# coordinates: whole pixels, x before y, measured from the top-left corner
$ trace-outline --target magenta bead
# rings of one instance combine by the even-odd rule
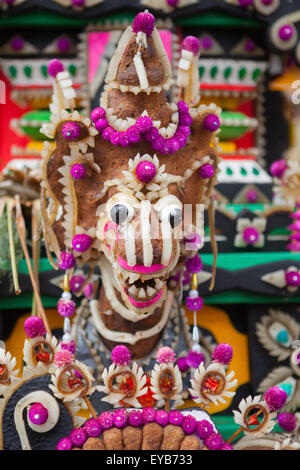
[[[14,37],[11,41],[11,46],[14,51],[18,51],[22,49],[24,45],[24,40],[20,37]]]
[[[69,39],[65,37],[66,38],[60,38],[57,43],[57,48],[58,46],[59,51],[64,52],[68,51],[70,48],[70,46],[71,44]]]
[[[83,276],[79,275],[74,275],[76,276],[72,276],[70,280],[70,289],[73,293],[77,293],[80,291],[85,280]]]
[[[217,433],[212,433],[209,437],[204,440],[204,445],[210,450],[220,450],[224,443],[223,439],[221,435]]]
[[[201,258],[197,253],[196,255],[191,258],[190,258],[185,262],[185,266],[189,273],[194,274],[196,274],[200,272],[202,268],[202,262]]]
[[[71,432],[70,437],[73,445],[77,447],[81,447],[85,442],[87,440],[88,436],[86,432],[83,428],[79,428],[75,429]]]
[[[248,190],[246,194],[246,198],[248,203],[252,203],[256,202],[258,198],[258,194],[257,191],[253,190]]]
[[[168,413],[162,410],[158,410],[156,413],[155,419],[156,423],[164,427],[165,426],[167,425],[169,421],[168,418]]]
[[[287,393],[282,388],[275,386],[268,388],[264,395],[264,398],[268,406],[271,411],[275,411],[281,409],[285,403],[287,399]]]
[[[179,359],[178,357],[177,364],[178,366],[180,371],[182,372],[186,371],[189,367],[187,363],[186,357],[180,357]]]
[[[45,423],[47,421],[48,417],[48,410],[40,403],[34,403],[30,408],[28,414],[29,419],[33,424],[37,425],[41,425]]]
[[[70,317],[74,314],[76,309],[76,305],[74,301],[72,300],[66,300],[60,299],[57,304],[57,309],[59,314],[63,317]]]
[[[188,435],[193,434],[196,428],[197,421],[196,420],[192,415],[186,415],[188,416],[184,416],[181,426],[184,432]]]
[[[192,368],[198,368],[201,363],[205,361],[205,359],[203,353],[195,351],[189,351],[189,352],[186,358],[187,365]]]
[[[95,122],[100,119],[105,118],[106,114],[106,112],[104,108],[100,107],[96,107],[91,111],[91,115],[90,116],[92,121]]]
[[[220,344],[216,346],[215,350],[213,351],[212,358],[215,362],[217,362],[228,365],[231,361],[233,356],[233,350],[231,346],[229,344],[225,343],[220,343]]]
[[[214,429],[211,423],[207,420],[204,419],[198,422],[197,421],[196,429],[196,433],[198,437],[202,440],[204,440],[214,433]]]
[[[49,62],[48,67],[48,73],[52,78],[56,78],[57,74],[63,71],[64,71],[64,67],[62,63],[62,62],[57,59],[53,59]]]
[[[75,265],[75,259],[72,253],[70,252],[61,252],[57,261],[59,268],[63,270],[67,270],[73,268]]]
[[[65,139],[69,140],[73,140],[79,138],[81,133],[81,129],[78,123],[73,121],[69,121],[65,123],[64,123],[61,129],[62,134]]]
[[[83,179],[86,175],[86,170],[84,165],[76,163],[77,164],[73,164],[71,168],[71,174],[74,179]]]
[[[140,12],[134,19],[132,23],[132,31],[137,34],[139,32],[143,32],[147,35],[151,35],[154,29],[155,23],[155,19],[153,15],[151,13],[147,12]]]
[[[204,301],[203,297],[197,296],[199,297],[192,297],[188,296],[185,301],[186,305],[187,308],[192,311],[198,311],[202,309],[204,302]]]
[[[127,414],[126,410],[122,409],[117,409],[119,410],[115,410],[114,413],[113,418],[114,426],[118,428],[122,428],[126,426],[127,422]]]
[[[101,427],[99,422],[98,419],[96,419],[92,418],[85,422],[84,427],[83,427],[85,431],[89,437],[98,437],[101,431]]]
[[[199,170],[201,178],[207,179],[212,178],[213,175],[214,177],[215,170],[213,166],[213,165],[206,163],[202,165]]]
[[[91,237],[85,234],[77,234],[79,235],[75,235],[72,240],[72,246],[74,250],[81,253],[84,252],[89,249],[93,241]]]
[[[213,46],[213,41],[209,36],[202,38],[202,44],[201,42],[202,47],[206,50],[210,50]]]
[[[142,408],[142,420],[143,424],[151,423],[155,421],[156,411],[155,409],[146,407],[148,408]]]
[[[200,43],[199,39],[193,36],[188,36],[186,37],[185,37],[182,43],[182,49],[187,50],[193,52],[194,55],[197,55],[199,51],[200,47]]]
[[[97,120],[96,119],[95,125],[95,127],[99,133],[101,131],[106,128],[107,128],[108,124],[108,122],[106,118],[101,118]]]
[[[288,167],[286,162],[285,159],[281,159],[273,162],[270,168],[271,175],[274,177],[281,178]]]
[[[283,430],[287,432],[293,432],[295,429],[297,425],[297,419],[295,415],[291,413],[287,412],[281,412],[283,413],[279,413],[277,417],[278,423]]]
[[[119,345],[112,349],[111,354],[111,359],[112,363],[119,365],[124,365],[128,366],[131,360],[131,354],[129,348],[124,345]]]
[[[243,240],[249,245],[253,245],[257,242],[259,238],[259,234],[258,230],[253,227],[249,227],[245,229],[243,233]]]
[[[290,286],[295,287],[299,287],[300,285],[300,275],[298,271],[290,271],[285,273],[285,277],[287,285]]]
[[[278,34],[279,38],[284,41],[287,41],[293,36],[294,32],[293,27],[289,25],[284,25],[279,29]]]
[[[24,325],[24,329],[27,336],[27,337],[31,339],[40,336],[44,336],[46,333],[46,329],[43,321],[40,317],[36,316],[30,316],[25,320]]]
[[[151,162],[146,160],[144,161],[139,162],[135,169],[135,174],[138,180],[145,183],[149,183],[155,177],[156,173],[156,169],[155,165]]]
[[[69,437],[65,437],[60,440],[57,445],[56,450],[68,450],[68,451],[72,449],[72,442],[70,438]]]
[[[220,125],[220,121],[218,116],[214,114],[210,114],[205,117],[203,126],[206,131],[212,132],[216,131],[219,127]]]
[[[139,427],[142,423],[142,413],[139,411],[131,411],[128,416],[128,424],[135,427]]]

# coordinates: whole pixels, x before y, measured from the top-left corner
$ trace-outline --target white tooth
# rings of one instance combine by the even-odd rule
[[[147,293],[149,297],[153,296],[156,292],[156,290],[149,286],[147,288]]]
[[[142,288],[141,288],[138,293],[138,297],[140,298],[144,298],[146,297],[146,293],[144,289]]]
[[[131,274],[129,276],[129,283],[132,284],[140,278],[140,275],[135,273]]]
[[[128,291],[131,295],[135,296],[137,292],[137,289],[135,285],[132,285],[128,290]]]
[[[156,281],[156,287],[159,291],[163,286],[163,282],[159,279],[157,280]]]

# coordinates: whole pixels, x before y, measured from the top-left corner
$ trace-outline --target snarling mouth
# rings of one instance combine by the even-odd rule
[[[162,280],[158,278],[154,278],[143,282],[139,279],[128,287],[124,287],[123,289],[129,300],[131,304],[137,308],[145,308],[150,306],[157,302],[161,297],[163,290],[164,284]]]

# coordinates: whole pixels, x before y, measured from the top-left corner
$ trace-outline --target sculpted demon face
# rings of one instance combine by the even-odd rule
[[[92,270],[97,263],[101,270],[102,286],[99,299],[94,299],[90,304],[94,322],[105,344],[110,348],[120,343],[128,344],[134,357],[139,357],[150,352],[160,338],[167,321],[172,298],[168,283],[169,275],[181,269],[185,257],[194,254],[185,250],[184,237],[195,231],[197,220],[197,205],[207,205],[212,216],[213,205],[211,197],[216,178],[217,162],[216,148],[220,109],[214,105],[189,108],[185,102],[168,103],[165,91],[171,85],[171,68],[156,28],[146,32],[129,27],[125,32],[110,65],[100,107],[93,110],[90,119],[73,110],[74,92],[67,72],[54,70],[55,84],[51,122],[41,130],[49,137],[55,139],[55,149],[47,142],[42,154],[44,161],[44,181],[42,187],[42,204],[44,224],[44,236],[50,261],[55,265],[51,251],[59,258],[61,251],[72,251],[78,265],[88,264]],[[185,58],[194,54],[187,51]],[[210,227],[213,234],[213,221]]]

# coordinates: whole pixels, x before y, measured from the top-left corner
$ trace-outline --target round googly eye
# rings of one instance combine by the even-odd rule
[[[129,211],[126,205],[122,204],[117,204],[113,206],[110,211],[110,214],[112,221],[118,225],[122,224],[128,217],[129,213]]]
[[[174,206],[168,206],[170,207],[165,207],[161,212],[160,219],[164,221],[168,221],[170,224],[172,228],[174,228],[179,225],[182,221],[182,212],[181,208]]]

